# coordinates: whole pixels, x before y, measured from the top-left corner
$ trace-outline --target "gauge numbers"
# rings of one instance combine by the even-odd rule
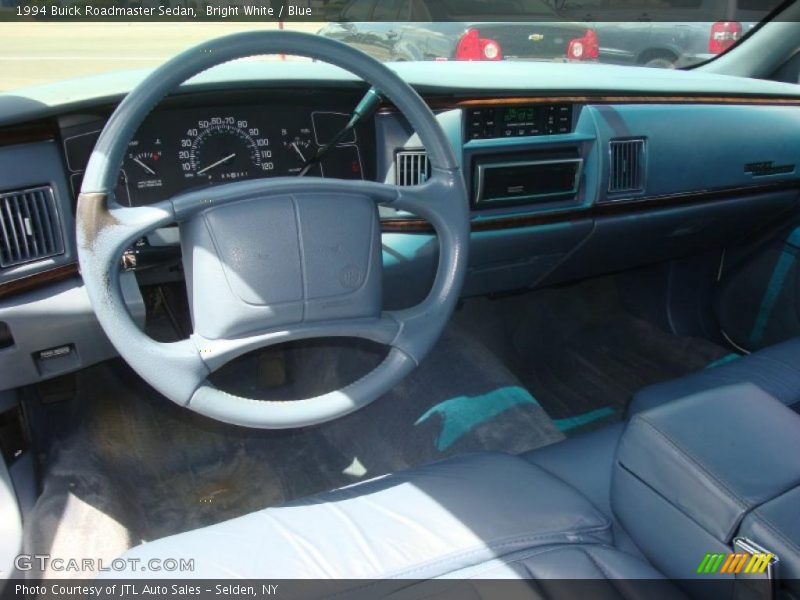
[[[229,182],[272,174],[275,168],[270,139],[256,127],[251,126],[248,121],[229,116],[198,120],[195,126],[189,128],[181,139],[178,157],[184,178],[208,182]]]

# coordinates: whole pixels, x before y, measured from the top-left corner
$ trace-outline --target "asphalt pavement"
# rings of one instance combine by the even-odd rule
[[[102,23],[2,22],[0,28],[0,91],[7,91],[60,80],[113,71],[155,67],[177,53],[204,40],[232,33],[257,29],[278,29],[278,23],[229,22],[131,23],[122,22]],[[315,33],[324,23],[285,23],[285,29]]]

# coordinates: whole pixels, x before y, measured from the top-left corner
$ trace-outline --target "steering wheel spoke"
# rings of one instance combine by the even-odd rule
[[[459,171],[454,171],[434,169],[431,177],[425,183],[409,187],[399,186],[394,188],[397,192],[397,198],[390,204],[394,208],[407,211],[428,219],[433,219],[443,211],[447,211],[452,204],[451,199],[454,194],[459,193],[459,186],[464,186]]]
[[[89,193],[81,193],[79,197],[77,240],[80,247],[96,255],[101,262],[108,261],[109,265],[116,264],[122,251],[132,243],[146,233],[174,221],[174,214],[170,202],[162,202],[153,205],[137,207],[124,207],[116,203],[113,194]]]
[[[327,322],[296,324],[282,328],[278,328],[234,339],[210,339],[196,333],[191,334],[190,339],[210,372],[214,372],[236,358],[249,352],[274,345],[298,340],[331,337],[348,337],[365,339],[385,345],[391,345],[400,331],[400,325],[392,313],[386,313],[380,317],[372,319],[344,319]]]

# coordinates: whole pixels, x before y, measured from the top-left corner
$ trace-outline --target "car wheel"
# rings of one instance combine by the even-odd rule
[[[660,57],[656,57],[649,59],[642,63],[642,66],[653,68],[660,68],[671,69],[675,68],[675,62],[673,58],[669,57],[662,56]]]

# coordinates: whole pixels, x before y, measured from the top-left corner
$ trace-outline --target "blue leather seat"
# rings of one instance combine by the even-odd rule
[[[800,337],[759,351],[739,359],[673,380],[648,386],[636,393],[627,412],[632,415],[693,394],[736,384],[751,383],[784,404],[797,409],[800,404]]]
[[[460,456],[258,512],[209,527],[147,543],[131,550],[124,558],[145,562],[153,558],[193,558],[196,570],[183,573],[152,573],[147,576],[264,579],[428,579],[435,578],[482,579],[491,578],[591,579],[606,578],[654,580],[664,577],[642,558],[615,548],[611,519],[573,487],[523,457],[497,453],[483,453]],[[113,572],[113,578],[140,576],[135,569],[128,573]],[[353,581],[349,586],[354,591],[363,585]]]
[[[363,592],[370,583],[357,580],[497,579],[588,580],[685,579],[694,576],[704,553],[730,553],[736,535],[746,535],[779,555],[788,578],[800,577],[800,533],[794,516],[800,492],[800,467],[794,459],[800,451],[800,416],[785,408],[800,400],[800,341],[796,340],[682,379],[646,389],[636,397],[633,419],[518,456],[490,452],[460,456],[264,510],[212,526],[140,545],[125,555],[128,559],[193,558],[194,572],[151,574],[168,578],[341,579],[342,591]],[[604,598],[653,598],[652,585],[634,590],[616,583],[604,586]],[[684,592],[703,597],[699,583],[682,581],[681,591],[667,582],[656,596],[681,597]],[[142,576],[136,570],[112,573],[114,578]],[[518,597],[539,597],[529,592]]]

